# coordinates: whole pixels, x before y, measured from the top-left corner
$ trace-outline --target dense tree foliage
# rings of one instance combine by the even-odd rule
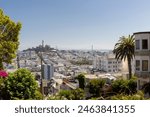
[[[72,90],[62,90],[57,94],[53,96],[51,96],[47,99],[50,100],[81,100],[85,99],[85,95],[84,90],[83,90],[79,88]]]
[[[137,84],[135,79],[126,80],[124,79],[119,79],[114,81],[113,80],[112,87],[112,91],[116,93],[117,94],[121,94],[122,93],[127,94],[131,94],[136,93]]]
[[[61,90],[58,95],[59,96],[62,98],[64,98],[70,100],[72,99],[73,95],[71,91],[72,90]]]
[[[145,99],[144,96],[143,92],[139,91],[137,93],[132,95],[118,94],[114,96],[111,97],[111,100],[144,100]]]
[[[96,97],[100,96],[102,89],[105,84],[106,81],[101,79],[94,79],[90,80],[90,81],[87,87],[89,88],[89,92],[92,94],[93,94],[94,97]]]
[[[142,86],[142,89],[146,95],[148,93],[150,96],[150,82],[146,83]]]
[[[84,89],[85,87],[85,76],[83,74],[79,74],[76,78],[79,82],[79,88]]]
[[[134,49],[135,41],[133,35],[131,36],[129,35],[128,37],[122,36],[124,37],[121,37],[119,41],[116,43],[113,51],[117,60],[118,59],[124,60],[122,59],[126,60],[126,58],[128,62],[129,76],[129,80],[132,76],[132,70],[131,61],[133,60],[134,54]]]
[[[42,96],[38,90],[38,86],[36,81],[34,77],[31,73],[31,72],[26,69],[19,69],[13,73],[11,73],[9,74],[7,79],[5,79],[3,88],[1,90],[1,98],[4,99],[11,100],[20,99],[24,100],[29,99],[41,99],[42,97]]]
[[[74,90],[72,90],[73,97],[71,98],[74,100],[81,100],[85,99],[85,94],[83,89],[79,88],[78,88]]]
[[[5,15],[1,9],[0,10],[0,69],[3,69],[3,62],[6,63],[11,63],[12,61],[16,56],[16,52],[18,48],[19,44],[19,34],[21,27],[21,23],[18,22],[18,23],[13,22],[9,17]]]

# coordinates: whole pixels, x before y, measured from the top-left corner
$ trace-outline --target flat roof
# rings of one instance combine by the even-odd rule
[[[150,35],[150,31],[145,31],[141,32],[136,32],[132,34],[138,34],[149,33]]]

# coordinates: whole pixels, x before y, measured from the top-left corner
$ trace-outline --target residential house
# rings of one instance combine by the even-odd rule
[[[142,85],[150,81],[150,32],[136,32],[135,34],[134,32],[135,40],[135,74],[138,78],[138,83],[137,81],[138,87],[138,89],[141,89]]]

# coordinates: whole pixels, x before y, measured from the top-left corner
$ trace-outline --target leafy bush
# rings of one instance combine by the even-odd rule
[[[139,91],[135,94],[133,95],[132,95],[118,94],[114,96],[111,97],[111,100],[144,100],[144,96],[143,92]]]
[[[92,79],[89,83],[87,87],[89,88],[89,92],[92,94],[93,94],[94,97],[99,97],[102,89],[106,81],[101,79]]]
[[[58,95],[62,98],[65,98],[69,100],[72,100],[73,95],[71,91],[72,90],[61,90]]]
[[[79,82],[79,88],[84,89],[85,87],[85,76],[83,74],[79,74],[76,78]]]
[[[72,93],[72,100],[83,100],[85,98],[85,94],[83,89],[79,88],[76,89],[71,91]]]
[[[133,94],[137,92],[137,83],[136,79],[133,79],[133,78],[129,80],[128,83],[128,87],[130,92],[128,93]]]
[[[19,69],[13,73],[10,73],[8,77],[4,82],[4,86],[1,91],[2,91],[2,99],[6,99],[8,100],[13,99],[11,100],[20,99],[24,100],[27,99],[40,99],[41,97],[40,92],[38,92],[38,86],[36,81],[34,77],[31,73],[31,72],[26,69]],[[37,95],[38,93],[38,97]]]
[[[56,95],[52,96],[54,95],[48,97],[47,100],[68,100],[64,97],[62,97],[57,94]]]
[[[2,70],[0,70],[0,76],[1,78],[5,78],[9,75],[8,74],[6,71]]]
[[[121,94],[121,93],[130,94],[136,93],[137,84],[135,79],[126,80],[122,79],[117,80],[113,81],[112,86],[112,90],[113,92]]]
[[[83,100],[85,97],[84,90],[83,90],[79,88],[72,90],[62,90],[57,94],[53,96],[51,96],[47,99],[50,100]]]
[[[145,83],[142,87],[142,89],[146,95],[147,92],[150,96],[150,82],[147,82],[149,83]]]

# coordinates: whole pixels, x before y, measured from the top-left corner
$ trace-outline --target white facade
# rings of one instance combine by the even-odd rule
[[[110,73],[121,72],[122,68],[122,61],[120,60],[117,61],[115,58],[115,55],[111,53],[107,54],[106,56],[102,57],[101,62],[101,70],[105,71]]]
[[[150,32],[136,32],[138,33],[134,33],[135,39],[135,73],[138,78],[138,89],[142,87],[141,86],[145,83],[150,81]]]
[[[93,68],[96,69],[101,69],[101,58],[102,57],[98,56],[94,58],[93,63]]]
[[[108,53],[103,56],[96,58],[93,63],[94,63],[93,66],[94,68],[107,72],[112,73],[121,72],[122,68],[122,61],[120,60],[117,61],[117,59],[115,59],[115,55],[112,53]]]

